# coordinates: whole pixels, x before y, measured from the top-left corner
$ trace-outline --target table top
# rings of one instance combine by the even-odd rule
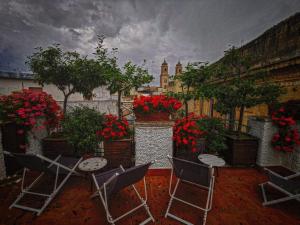
[[[101,157],[93,157],[82,161],[78,166],[78,168],[82,171],[87,172],[91,172],[99,170],[102,168],[107,165],[107,160],[105,158]]]
[[[217,156],[209,154],[200,154],[198,157],[199,161],[207,165],[210,165],[214,167],[214,166],[216,167],[220,167],[225,165],[225,161],[221,158]]]
[[[199,154],[198,158],[199,160],[203,158],[220,158],[218,156],[210,154]]]

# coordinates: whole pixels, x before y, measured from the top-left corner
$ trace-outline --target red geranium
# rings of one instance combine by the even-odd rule
[[[116,140],[125,138],[129,136],[130,131],[128,121],[125,119],[118,119],[118,117],[110,114],[109,115],[105,115],[105,122],[102,130],[98,131],[97,130],[97,135],[101,136],[102,137],[106,140]]]
[[[200,119],[204,117],[202,116],[195,116],[194,114],[190,114],[187,118],[185,117],[176,121],[174,126],[173,129],[173,139],[178,147],[180,145],[191,146],[193,152],[197,151],[196,150],[196,144],[198,139],[202,137],[205,133],[205,132],[201,130],[196,122],[197,119]]]
[[[23,128],[18,130],[18,134],[22,134],[26,131],[30,131],[33,127],[38,128],[42,128],[46,125],[49,129],[57,126],[62,117],[62,112],[60,107],[54,99],[50,95],[45,92],[36,92],[26,89],[21,90],[23,91],[14,92],[9,95],[0,97],[1,115],[3,121],[14,121]],[[46,120],[37,127],[37,121],[40,117]]]
[[[295,147],[295,146],[300,145],[300,139],[298,130],[294,128],[292,128],[296,123],[296,122],[291,115],[290,116],[288,111],[287,113],[285,109],[286,108],[282,107],[278,110],[272,113],[272,120],[274,124],[278,127],[278,133],[275,133],[272,139],[271,144],[274,149],[278,151],[290,152],[294,151]]]
[[[176,99],[172,97],[168,97],[164,95],[159,95],[155,96],[143,96],[135,98],[133,103],[133,107],[135,111],[144,113],[157,112],[166,112],[171,113],[176,111],[181,108],[182,105],[181,102]]]

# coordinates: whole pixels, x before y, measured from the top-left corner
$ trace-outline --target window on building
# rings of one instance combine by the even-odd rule
[[[167,83],[167,79],[165,79],[164,82]]]
[[[165,68],[164,70],[166,73],[167,69],[167,68]]]

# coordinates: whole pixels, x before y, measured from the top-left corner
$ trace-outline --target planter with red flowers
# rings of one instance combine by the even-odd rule
[[[198,154],[203,153],[216,154],[220,156],[224,155],[224,151],[227,147],[225,143],[224,132],[224,125],[219,119],[215,118],[210,118],[206,116],[201,115],[197,116],[192,113],[186,117],[177,120],[173,128],[174,152],[174,156],[185,159],[190,161],[199,162],[198,158]]]
[[[104,139],[104,156],[108,162],[107,168],[116,168],[121,165],[128,168],[133,166],[135,162],[134,161],[134,143],[131,137],[131,133],[127,119],[120,119],[116,116],[110,114],[105,116],[105,118],[102,130],[97,131],[97,135]]]
[[[172,97],[168,97],[164,95],[159,95],[155,96],[142,96],[134,99],[133,106],[136,119],[136,121],[140,122],[149,121],[167,121],[170,119],[170,115],[180,109],[182,105],[181,102],[176,99]]]
[[[296,125],[296,122],[292,115],[289,115],[289,111],[288,113],[283,106],[277,110],[277,111],[273,112],[272,117],[273,124],[278,127],[278,132],[274,134],[274,135],[271,142],[272,147],[277,151],[288,152],[292,152],[295,150],[296,146],[300,145],[300,138],[298,129],[293,126]]]
[[[41,139],[45,137],[50,129],[56,127],[62,116],[62,114],[59,106],[51,96],[44,92],[36,92],[24,89],[25,90],[13,92],[12,94],[0,96],[0,119],[2,134],[2,142],[4,151],[21,153],[25,152],[30,153],[42,153]],[[5,162],[7,175],[11,175],[20,169],[14,158],[5,155]]]
[[[45,92],[37,92],[25,89],[21,90],[23,91],[18,91],[6,96],[0,96],[0,121],[7,123],[9,122],[14,124],[17,128],[17,135],[20,135],[20,137],[25,136],[25,142],[21,144],[15,149],[9,149],[9,151],[13,151],[22,152],[28,151],[29,138],[27,137],[30,136],[34,139],[39,139],[38,134],[47,131],[57,126],[62,117],[62,113],[60,108],[56,101],[52,97]],[[7,140],[3,140],[4,142]]]

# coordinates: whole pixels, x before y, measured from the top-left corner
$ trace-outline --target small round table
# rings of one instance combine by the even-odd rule
[[[216,172],[218,177],[219,172],[218,174],[218,167],[221,167],[225,165],[225,161],[221,158],[217,156],[210,154],[200,154],[198,157],[199,161],[207,165],[209,165],[213,167],[216,167]]]
[[[91,174],[101,169],[105,166],[107,165],[107,161],[105,158],[101,157],[93,157],[86,159],[81,162],[78,166],[78,169],[83,172],[90,176],[91,182],[91,191],[93,186],[93,181],[91,177]]]

